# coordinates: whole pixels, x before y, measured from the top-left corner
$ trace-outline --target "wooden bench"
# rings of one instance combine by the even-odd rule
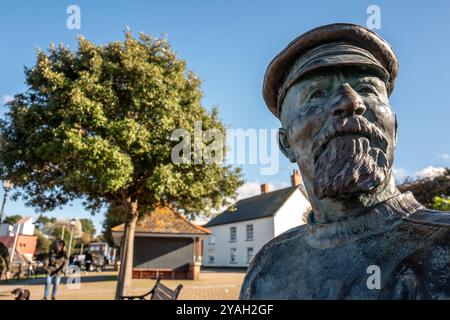
[[[157,278],[166,279],[189,279],[189,271],[187,268],[183,269],[133,269],[132,274],[133,279],[159,279]]]
[[[160,278],[159,277],[156,281],[155,285],[152,290],[149,291],[149,292],[142,295],[136,296],[122,296],[121,295],[120,300],[146,300],[145,298],[150,295],[151,295],[150,301],[151,300],[177,300],[177,298],[183,286],[180,283],[175,290],[173,290],[167,287],[160,282]]]

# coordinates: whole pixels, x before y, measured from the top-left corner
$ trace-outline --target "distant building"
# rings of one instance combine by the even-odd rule
[[[26,235],[33,236],[34,234],[35,226],[32,220],[32,217],[22,217],[18,222],[14,224],[14,228],[13,232],[15,233],[17,230],[18,229],[20,235]]]
[[[254,256],[261,248],[265,244],[273,238],[290,229],[305,223],[305,218],[311,209],[306,192],[301,184],[301,178],[297,170],[291,177],[293,186],[270,192],[267,184],[261,185],[261,194],[256,196],[240,200],[232,207],[212,219],[205,226],[213,233],[204,240],[203,265],[211,267],[247,267]]]
[[[180,214],[168,208],[157,208],[137,222],[134,244],[133,273],[133,278],[155,278],[157,277],[175,279],[198,279],[200,270],[202,251],[201,240],[210,234],[209,230],[193,223]],[[124,224],[112,228],[112,234],[115,242],[120,245],[123,239]]]
[[[99,254],[109,258],[111,251],[109,246],[107,242],[92,242],[88,244],[88,250],[90,253]]]
[[[0,237],[3,236],[10,236],[8,235],[12,234],[12,226],[8,224],[4,223],[2,224],[0,224]]]
[[[18,222],[13,225],[5,224],[0,225],[0,241],[10,250],[10,255],[13,249],[15,240],[17,234],[17,239],[15,247],[17,256],[15,254],[15,258],[19,258],[21,262],[26,262],[24,260],[31,261],[36,252],[37,240],[37,236],[34,235],[34,229],[35,227],[32,221],[32,217],[22,217]],[[20,261],[13,260],[18,263]]]
[[[36,251],[37,241],[37,236],[23,235],[19,234],[17,238],[16,249],[16,255],[17,253],[21,256],[25,257],[27,261],[32,261]],[[9,250],[11,255],[14,244],[15,236],[0,236],[0,242],[4,244]]]
[[[22,217],[18,222],[11,226],[12,225],[6,224],[1,224],[0,227],[0,236],[14,236],[17,232],[18,230],[18,234],[24,235],[28,235],[33,236],[34,234],[35,226],[32,220],[32,217]]]

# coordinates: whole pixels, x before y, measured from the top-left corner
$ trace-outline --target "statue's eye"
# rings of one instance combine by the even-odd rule
[[[361,86],[358,90],[357,89],[358,93],[366,95],[369,94],[378,94],[376,90],[371,86],[364,85],[366,86]]]
[[[318,99],[322,98],[326,96],[326,91],[322,89],[315,89],[311,94],[309,98],[309,101],[316,99]]]

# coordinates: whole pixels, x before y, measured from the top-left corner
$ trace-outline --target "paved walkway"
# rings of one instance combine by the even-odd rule
[[[184,285],[179,297],[180,300],[216,300],[220,299],[227,300],[231,300],[238,299],[240,289],[245,273],[243,270],[207,270],[201,272],[200,279],[196,281],[190,280],[161,280],[164,284],[171,288],[175,288],[179,283]],[[117,272],[103,272],[101,273],[90,273],[87,275],[82,274],[80,286],[75,285],[71,286],[67,284],[67,279],[62,279],[57,298],[61,300],[109,300],[114,298],[115,289],[117,276]],[[20,287],[30,290],[32,300],[41,299],[44,291],[44,278],[37,278],[18,282],[13,280],[6,284],[2,280],[0,283],[0,300],[12,300],[14,296],[9,293],[14,289]],[[142,279],[133,279],[133,290],[132,294],[138,295],[149,291],[154,286],[154,280]]]

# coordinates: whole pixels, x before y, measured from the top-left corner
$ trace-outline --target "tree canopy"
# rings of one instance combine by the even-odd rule
[[[444,211],[450,211],[450,197],[445,197],[435,196],[433,199],[433,209]]]
[[[409,178],[405,180],[402,184],[398,186],[399,190],[403,192],[407,191],[411,191],[416,199],[427,208],[431,208],[443,210],[446,210],[444,206],[446,202],[439,201],[439,198],[450,196],[450,169],[447,168],[444,174],[432,177],[427,177],[419,179],[415,179]]]
[[[111,204],[105,214],[105,218],[104,218],[102,227],[103,227],[102,233],[103,237],[107,243],[111,246],[117,246],[114,242],[112,237],[112,233],[111,229],[116,226],[124,222],[126,215],[126,210],[124,210],[123,206]]]
[[[131,279],[131,262],[133,250],[134,229],[139,212],[149,212],[157,206],[170,206],[187,215],[208,214],[214,209],[228,205],[242,183],[240,170],[221,163],[204,161],[176,163],[172,162],[172,151],[178,142],[172,140],[172,133],[181,128],[194,135],[195,123],[201,123],[203,130],[217,130],[225,135],[225,128],[220,120],[216,108],[209,112],[202,105],[201,81],[186,67],[186,62],[177,58],[167,41],[142,34],[137,39],[128,31],[124,40],[97,46],[80,35],[77,50],[73,51],[63,45],[50,47],[48,51],[38,50],[36,65],[25,69],[27,90],[14,96],[13,100],[7,103],[8,111],[0,124],[0,178],[10,180],[15,186],[14,198],[22,198],[26,204],[40,211],[51,210],[80,197],[85,207],[94,213],[107,203],[121,204],[127,213],[124,250],[120,279]],[[189,147],[195,152],[205,150],[213,143],[220,142],[225,155],[225,143],[205,136],[198,146]]]
[[[17,223],[23,217],[20,215],[9,215],[4,218],[3,223],[13,225]]]
[[[35,221],[35,227],[40,230],[42,230],[48,222],[49,223],[53,223],[57,220],[56,219],[55,217],[48,217],[41,213]]]
[[[92,238],[95,234],[96,233],[96,229],[92,220],[93,219],[87,218],[81,218],[79,220],[81,224],[82,232],[87,234],[88,235]]]
[[[187,213],[208,213],[210,208],[222,206],[240,183],[238,170],[219,165],[191,164],[177,165],[172,162],[170,157],[174,142],[168,138],[175,129],[182,128],[192,132],[195,121],[201,121],[204,129],[215,128],[223,131],[224,127],[213,110],[210,114],[201,104],[200,80],[191,72],[186,70],[186,63],[176,57],[166,40],[154,38],[143,34],[137,40],[127,31],[125,40],[98,46],[80,36],[78,51],[72,52],[67,46],[51,46],[48,52],[38,50],[36,66],[25,69],[27,92],[16,95],[8,104],[9,110],[1,124],[1,176],[9,178],[17,188],[15,197],[21,196],[27,204],[44,211],[63,205],[76,198],[83,198],[86,208],[96,212],[104,202],[122,201],[128,197],[138,198],[140,206],[152,206],[158,203],[169,203]]]

